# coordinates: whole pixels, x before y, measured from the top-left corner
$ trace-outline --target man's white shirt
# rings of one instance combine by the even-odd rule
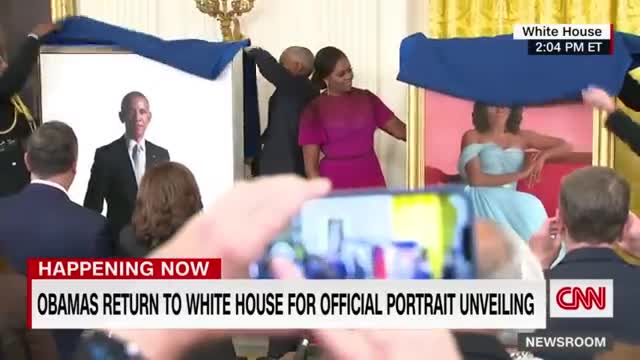
[[[49,186],[57,189],[61,191],[66,195],[68,196],[68,192],[67,191],[64,187],[57,183],[50,181],[46,180],[34,179],[30,182],[33,184],[40,184]]]

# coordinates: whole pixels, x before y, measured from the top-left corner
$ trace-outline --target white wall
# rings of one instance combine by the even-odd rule
[[[196,38],[212,41],[219,41],[221,37],[217,21],[210,17],[203,14],[196,8],[195,1],[191,0],[76,0],[79,14],[112,24],[155,35],[167,39]]]
[[[306,46],[315,52],[324,46],[331,45],[341,48],[350,58],[356,74],[355,85],[369,89],[379,95],[401,120],[406,120],[407,106],[407,86],[395,80],[398,68],[400,42],[407,35],[427,27],[427,0],[256,0],[254,11],[242,17],[242,30],[254,43],[270,51],[277,57],[286,47],[294,44]],[[218,23],[198,11],[193,0],[78,0],[80,14],[122,26],[168,38],[199,38],[214,41],[221,39]],[[376,139],[376,147],[389,186],[405,186],[405,145],[380,132]],[[272,86],[260,77],[259,84],[261,115],[263,127],[267,117],[267,101],[273,90]]]

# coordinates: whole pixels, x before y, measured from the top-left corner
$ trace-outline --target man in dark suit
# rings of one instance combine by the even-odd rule
[[[70,200],[67,194],[76,174],[78,147],[76,136],[69,126],[60,122],[47,122],[32,134],[27,143],[25,162],[33,181],[19,193],[0,199],[0,247],[15,270],[24,274],[26,270],[26,259],[38,257],[67,258],[102,258],[111,256],[106,221],[104,217],[77,204]],[[75,347],[80,331],[55,331],[54,333],[61,359],[69,359]]]
[[[268,175],[288,173],[295,173],[301,176],[305,176],[304,162],[301,149],[298,143],[298,132],[300,115],[308,103],[320,93],[313,85],[309,78],[313,70],[314,56],[312,52],[305,47],[294,46],[286,49],[282,54],[279,63],[268,51],[258,48],[249,48],[246,53],[254,59],[261,73],[276,89],[269,101],[269,109],[268,124],[261,138],[262,147],[259,151],[257,158],[258,175]]]
[[[257,159],[257,176],[293,173],[305,177],[306,175],[301,147],[298,144],[298,132],[300,115],[304,109],[319,93],[309,78],[314,69],[314,55],[309,49],[298,46],[293,46],[284,50],[278,62],[268,51],[258,47],[248,48],[245,52],[254,59],[258,68],[265,79],[275,86],[275,91],[269,100],[268,119],[268,124],[261,137],[261,147],[258,152]],[[302,340],[296,337],[285,337],[283,338],[270,338],[268,352],[266,359],[278,359],[287,353],[296,351]]]
[[[125,134],[111,143],[97,149],[84,202],[84,206],[101,213],[105,200],[107,204],[107,217],[113,238],[116,239],[120,231],[130,222],[135,203],[139,182],[146,170],[162,162],[170,160],[169,151],[145,139],[145,132],[152,118],[148,100],[141,92],[133,91],[124,96],[121,103],[121,109],[119,115],[120,120],[125,126]]]
[[[637,284],[640,278],[640,268],[626,263],[615,253],[613,247],[628,230],[629,222],[630,187],[626,180],[619,176],[611,169],[600,167],[593,167],[578,170],[565,178],[561,189],[559,215],[557,221],[559,229],[558,236],[545,234],[539,240],[536,235],[529,241],[533,243],[544,242],[544,238],[548,235],[548,242],[556,246],[535,247],[539,249],[546,248],[548,252],[535,251],[543,266],[548,267],[559,250],[559,239],[564,241],[567,252],[564,258],[554,267],[547,272],[548,279],[613,279],[613,318],[548,318],[546,332],[567,333],[587,333],[609,335],[616,341],[634,344],[640,343],[640,319],[637,302],[640,297],[640,288]],[[568,354],[557,354],[557,358],[566,358]],[[554,358],[552,354],[544,354],[543,358]],[[575,355],[570,358],[581,358]]]
[[[283,51],[278,62],[268,51],[258,47],[248,48],[245,52],[255,60],[257,66],[264,78],[275,86],[275,91],[269,100],[268,117],[268,124],[261,137],[261,147],[258,152],[257,159],[257,176],[293,173],[306,177],[302,150],[298,143],[298,132],[300,115],[308,104],[319,94],[319,90],[313,84],[309,78],[314,69],[314,55],[308,48],[297,46],[291,46]],[[295,338],[270,338],[267,359],[274,359],[282,357],[286,353],[295,351],[303,339]]]

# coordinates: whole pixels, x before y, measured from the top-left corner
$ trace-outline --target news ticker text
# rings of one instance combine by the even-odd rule
[[[107,323],[110,328],[199,328],[242,329],[353,328],[406,329],[440,328],[481,329],[491,322],[493,328],[505,329],[518,328],[544,328],[546,324],[546,287],[544,282],[510,281],[452,281],[334,280],[304,280],[298,281],[262,280],[45,280],[32,280],[30,302],[31,327],[64,329],[100,327]]]
[[[42,316],[77,315],[179,315],[184,313],[189,316],[198,315],[220,316],[225,315],[245,315],[266,316],[281,315],[292,316],[338,315],[433,316],[448,316],[458,314],[463,316],[488,315],[504,316],[513,315],[534,315],[534,295],[530,293],[461,293],[389,293],[385,294],[371,293],[287,293],[238,293],[234,294],[218,292],[202,293],[179,293],[163,292],[161,293],[105,293],[101,294],[95,293],[74,294],[66,293],[39,293],[37,300],[38,314]]]
[[[528,54],[531,55],[610,55],[613,51],[611,40],[528,40]]]

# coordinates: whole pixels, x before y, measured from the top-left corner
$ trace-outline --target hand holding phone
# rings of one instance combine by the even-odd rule
[[[255,278],[271,278],[270,263],[272,258],[283,258],[296,264],[307,279],[466,279],[475,277],[475,265],[473,235],[473,220],[471,204],[461,187],[447,187],[427,190],[398,192],[388,191],[335,193],[327,197],[307,202],[292,222],[288,230],[272,243],[261,262],[253,266],[252,273]]]

